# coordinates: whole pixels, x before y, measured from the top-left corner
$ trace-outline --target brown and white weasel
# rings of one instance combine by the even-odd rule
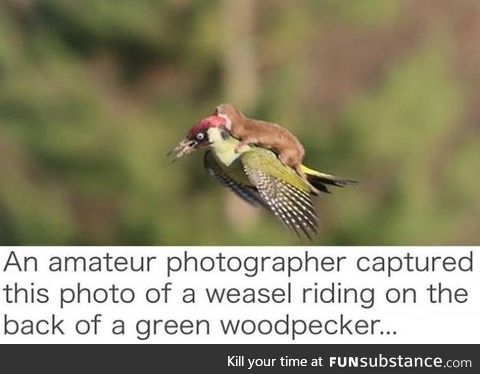
[[[278,152],[279,159],[286,165],[294,169],[304,180],[308,182],[307,178],[301,166],[305,153],[304,147],[296,137],[286,129],[277,124],[255,119],[248,118],[237,108],[234,105],[225,103],[217,106],[215,114],[225,119],[227,128],[233,136],[240,140],[238,147],[239,150],[242,146],[252,144],[267,148],[271,148]]]

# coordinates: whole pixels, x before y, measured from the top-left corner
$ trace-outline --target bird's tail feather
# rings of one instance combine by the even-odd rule
[[[330,192],[326,185],[329,185],[339,187],[344,187],[351,184],[355,184],[358,182],[354,180],[345,179],[341,178],[314,170],[302,165],[302,168],[307,177],[309,183],[319,190],[328,193]]]

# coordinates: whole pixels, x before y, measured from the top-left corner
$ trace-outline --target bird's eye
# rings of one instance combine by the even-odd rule
[[[196,136],[196,140],[199,141],[203,141],[205,137],[205,134],[202,132],[198,133]]]

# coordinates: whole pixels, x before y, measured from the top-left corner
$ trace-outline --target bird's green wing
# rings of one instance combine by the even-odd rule
[[[229,171],[223,167],[216,159],[212,151],[208,150],[204,156],[204,167],[209,174],[217,178],[220,183],[231,190],[244,200],[252,205],[256,206],[259,205],[269,209],[268,205],[261,197],[256,189],[243,183],[239,180],[235,179],[233,175],[229,175]]]
[[[275,154],[268,150],[256,147],[242,154],[241,159],[245,172],[251,182],[257,189],[259,194],[268,205],[268,209],[283,223],[290,229],[299,235],[304,234],[310,238],[312,233],[316,233],[318,228],[318,218],[311,199],[310,188],[307,183],[303,181],[294,170],[281,163]]]

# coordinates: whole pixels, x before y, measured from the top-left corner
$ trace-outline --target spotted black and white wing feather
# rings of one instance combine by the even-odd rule
[[[318,229],[318,218],[311,199],[311,194],[307,186],[298,183],[298,177],[289,175],[290,171],[285,172],[285,166],[276,159],[271,158],[267,153],[257,154],[245,155],[243,164],[245,172],[252,183],[257,189],[259,194],[267,204],[269,209],[278,219],[299,236],[303,234],[310,238],[312,233],[315,234]]]
[[[228,188],[236,194],[245,201],[254,206],[260,205],[267,209],[269,209],[268,205],[262,198],[256,188],[243,184],[234,180],[228,176],[219,164],[211,151],[207,151],[204,156],[204,166],[207,172],[211,175],[217,178],[217,179],[223,186]]]

